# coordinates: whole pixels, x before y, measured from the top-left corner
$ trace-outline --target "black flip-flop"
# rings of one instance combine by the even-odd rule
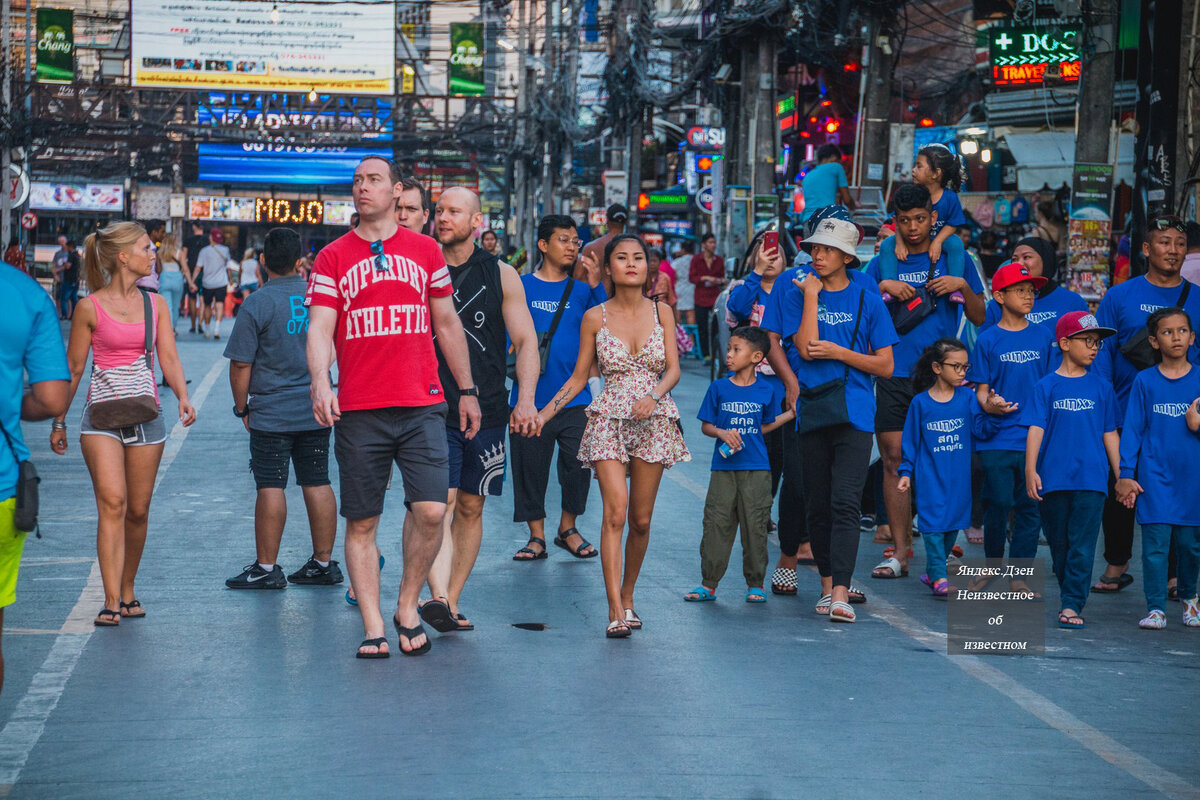
[[[586,540],[579,533],[577,529],[573,527],[565,531],[559,533],[554,540],[554,544],[568,551],[575,557],[581,559],[587,559],[595,557],[599,555],[599,551]],[[577,548],[571,548],[566,540],[569,535],[580,535],[581,543]],[[584,554],[581,552],[588,547],[592,547],[592,552]]]
[[[1127,573],[1124,573],[1116,578],[1108,578],[1102,575],[1098,578],[1096,582],[1091,588],[1091,592],[1102,593],[1116,593],[1120,591],[1133,583],[1133,577]]]
[[[136,613],[121,614],[122,618],[128,619],[135,618],[142,618],[146,616],[146,613],[141,603],[136,599],[128,603],[120,602],[120,607],[122,611],[128,611],[132,612],[135,609],[140,609],[141,613]]]
[[[117,611],[106,608],[102,608],[94,621],[94,626],[99,627],[115,627],[120,624],[121,614]],[[113,617],[116,620],[102,620],[101,618],[106,616]]]
[[[454,615],[456,622],[456,630],[461,631],[470,631],[475,629],[474,625],[468,622],[466,617],[463,614],[459,613]],[[460,624],[465,621],[468,624]]]
[[[421,619],[431,625],[436,630],[441,633],[456,631],[459,627],[447,602],[442,598],[433,598],[420,606],[418,610]]]
[[[513,561],[534,561],[548,558],[546,543],[542,538],[531,537],[525,546],[518,550],[513,557]],[[541,546],[541,550],[537,552],[528,546],[536,542]],[[518,557],[524,553],[530,554],[530,557]]]
[[[387,643],[386,637],[378,637],[380,638],[364,639],[359,646],[359,650],[356,653],[356,658],[361,659],[385,659],[390,657],[390,651],[383,651],[378,649],[373,653],[365,653],[360,649],[366,646],[374,646],[379,649],[383,644]]]
[[[411,645],[413,640],[421,635],[425,635],[426,640],[424,645],[410,650],[406,650],[398,643],[399,648],[401,653],[406,656],[418,656],[427,653],[431,648],[431,640],[421,624],[413,628],[408,628],[402,625],[399,620],[393,617],[394,626],[398,634],[408,639]]]

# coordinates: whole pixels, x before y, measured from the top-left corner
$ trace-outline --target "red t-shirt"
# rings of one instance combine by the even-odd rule
[[[432,238],[398,227],[396,234],[384,242],[384,256],[389,270],[379,272],[369,243],[352,230],[325,247],[317,256],[309,282],[305,304],[333,308],[338,312],[335,341],[339,371],[338,403],[343,411],[395,407],[420,407],[444,402],[430,324],[430,297],[447,297],[454,291],[439,245]]]

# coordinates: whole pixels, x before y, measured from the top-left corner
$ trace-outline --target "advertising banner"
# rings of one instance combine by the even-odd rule
[[[465,95],[478,96],[485,94],[484,57],[484,33],[482,23],[470,23],[450,22],[450,40],[449,93],[455,95]]]
[[[1113,168],[1112,164],[1096,164],[1076,163],[1074,167],[1069,233],[1068,265],[1070,274],[1069,288],[1089,301],[1096,302],[1104,296],[1109,284],[1109,262],[1111,251],[1111,225],[1110,210],[1112,202]]]
[[[37,34],[36,45],[36,78],[39,82],[50,83],[71,83],[74,79],[74,59],[73,10],[48,8],[37,8],[36,15]]]
[[[219,183],[294,184],[319,185],[348,185],[352,183],[354,170],[364,157],[374,155],[389,159],[394,155],[390,149],[371,148],[335,147],[324,148],[268,143],[199,143],[197,147],[199,180]]]
[[[393,93],[395,62],[395,0],[332,0],[318,3],[265,0],[132,0],[132,78],[135,86],[252,90],[382,95]]]
[[[54,210],[72,210],[120,212],[124,210],[124,188],[119,184],[89,184],[34,182],[30,190],[30,206],[35,209]]]

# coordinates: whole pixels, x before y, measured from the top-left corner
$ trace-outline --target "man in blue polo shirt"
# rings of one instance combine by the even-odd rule
[[[0,265],[0,342],[5,343],[0,349],[0,554],[0,631],[3,626],[4,607],[14,603],[19,564],[28,530],[18,530],[16,516],[20,463],[29,459],[30,453],[23,440],[20,420],[42,420],[63,414],[67,411],[70,375],[56,309],[48,294],[36,281],[16,268]],[[3,684],[3,657],[0,651],[0,689]],[[31,392],[22,394],[26,373]]]

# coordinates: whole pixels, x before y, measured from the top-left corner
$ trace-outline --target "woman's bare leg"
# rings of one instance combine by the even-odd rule
[[[104,608],[119,611],[125,556],[125,530],[127,506],[126,477],[124,447],[121,442],[109,436],[93,434],[81,436],[81,450],[92,479],[98,514],[97,537],[97,553],[105,596]]]
[[[621,543],[628,511],[629,491],[626,482],[626,465],[614,460],[606,460],[595,463],[595,469],[600,486],[603,508],[602,516],[600,553],[608,603],[610,621],[623,619],[623,607],[621,603],[621,588],[622,560]]]
[[[149,508],[155,480],[165,444],[157,444],[125,448],[125,474],[126,498],[124,552],[124,563],[120,589],[122,601],[128,603],[136,599],[134,584],[146,541]]]
[[[653,510],[664,468],[662,464],[649,463],[633,457],[630,467],[630,481],[628,511],[628,535],[625,548],[624,575],[620,591],[621,609],[634,609],[633,593],[647,549]]]

